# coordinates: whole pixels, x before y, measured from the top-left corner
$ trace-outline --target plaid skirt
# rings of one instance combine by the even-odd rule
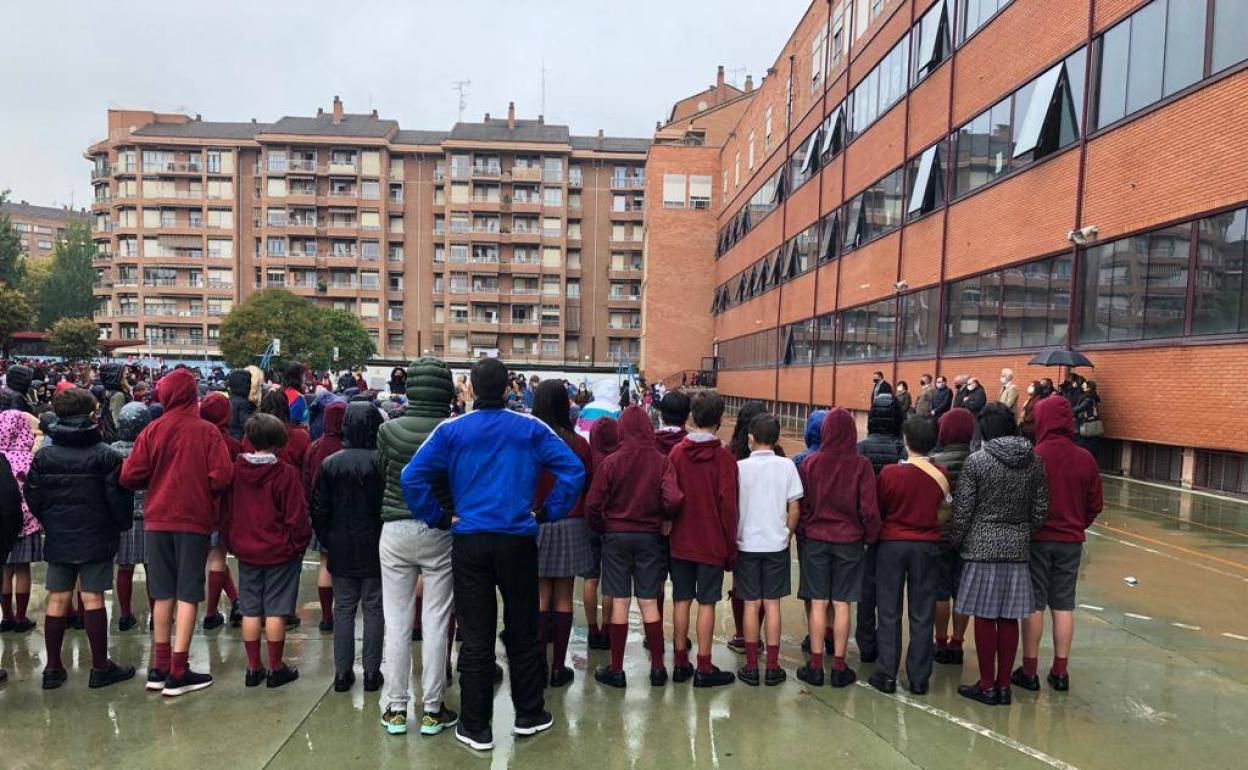
[[[1029,564],[1025,562],[986,562],[964,561],[955,607],[957,612],[987,619],[1018,619],[1029,615],[1034,608]]]
[[[145,544],[143,520],[136,517],[130,530],[121,533],[119,550],[115,558],[115,563],[121,565],[134,565],[144,563],[145,559]]]
[[[572,578],[590,571],[593,566],[593,555],[590,542],[590,531],[584,518],[564,518],[558,521],[540,524],[538,539],[538,574],[540,578]]]
[[[38,562],[43,560],[43,536],[41,530],[18,539],[10,553],[6,563],[11,565]]]

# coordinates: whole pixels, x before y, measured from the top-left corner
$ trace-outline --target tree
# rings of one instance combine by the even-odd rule
[[[347,311],[323,307],[320,311],[322,317],[323,339],[329,344],[329,350],[325,351],[325,363],[313,365],[318,369],[336,369],[361,367],[376,354],[376,346],[357,316]],[[334,360],[333,347],[338,347],[338,356]]]
[[[22,284],[24,261],[24,251],[18,234],[12,225],[11,218],[0,210],[0,284],[15,288]],[[0,208],[8,199],[8,191],[4,190],[0,192]]]
[[[36,323],[39,329],[49,329],[60,318],[90,318],[94,308],[92,289],[95,273],[92,263],[95,247],[88,224],[83,221],[71,221],[66,227],[64,237],[56,242],[52,257],[45,262],[32,263],[28,266],[25,284],[36,314]]]
[[[0,286],[0,351],[6,354],[11,337],[14,332],[26,330],[30,328],[33,316],[30,306],[25,296],[18,290]]]
[[[309,300],[282,289],[266,289],[254,294],[227,315],[221,325],[220,344],[223,357],[232,368],[256,363],[273,337],[281,340],[281,354],[270,362],[271,366],[280,367],[291,361],[305,362],[315,369],[330,369],[333,365],[333,347],[339,347],[338,366],[362,364],[375,353],[375,347],[359,319],[350,313],[319,307]]]
[[[63,318],[56,321],[50,329],[48,343],[50,353],[70,361],[79,361],[95,358],[99,353],[99,329],[90,318]]]

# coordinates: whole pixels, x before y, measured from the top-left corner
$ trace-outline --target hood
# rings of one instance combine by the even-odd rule
[[[804,439],[806,447],[811,450],[818,450],[821,442],[821,432],[824,421],[828,414],[828,410],[816,410],[809,415],[804,434]]]
[[[433,357],[423,357],[418,359],[407,369],[405,385],[406,404],[404,415],[431,417],[441,419],[449,415],[451,403],[455,396],[455,389],[452,373],[448,365],[440,359]]]
[[[846,453],[855,454],[857,450],[857,428],[853,417],[848,410],[838,407],[828,412],[822,423],[820,445],[819,452]]]
[[[601,417],[594,421],[590,434],[590,446],[596,456],[606,456],[616,451],[619,447],[619,435],[617,422],[613,419],[608,417]]]
[[[103,386],[109,391],[121,391],[125,390],[125,385],[124,376],[125,365],[116,363],[110,363],[101,367],[99,373],[99,379]]]
[[[153,419],[150,411],[146,405],[136,402],[132,402],[122,406],[117,423],[117,428],[120,439],[124,441],[134,442],[144,427]],[[228,400],[226,404],[228,417]]]
[[[324,431],[323,436],[342,439],[344,433],[343,429],[344,419],[348,410],[347,404],[340,400],[336,400],[328,405],[324,411]]]
[[[252,375],[247,369],[235,369],[230,372],[226,379],[226,384],[228,392],[231,397],[235,397],[247,399],[250,396]]]
[[[322,387],[318,386],[313,403],[323,409],[336,402],[341,402],[345,403],[346,399]]]
[[[32,453],[36,437],[27,413],[19,410],[6,410],[0,413],[0,451],[6,454],[15,453]]]
[[[722,442],[717,438],[712,438],[705,440],[696,440],[693,433],[682,441],[684,456],[694,462],[703,463],[714,461],[723,446]],[[698,436],[705,436],[710,434],[699,433]]]
[[[1013,468],[1020,468],[1028,464],[1034,456],[1034,452],[1030,443],[1026,438],[1019,436],[1003,436],[983,443],[983,449],[1003,464]]]
[[[214,392],[209,394],[200,405],[200,414],[203,419],[213,424],[223,431],[228,431],[231,418],[231,406],[228,398],[222,394]]]
[[[900,426],[897,419],[898,410],[895,398],[891,393],[880,393],[873,401],[869,411],[867,424],[868,434],[882,434],[896,436],[900,436]]]
[[[595,401],[603,402],[609,404],[614,408],[618,408],[620,401],[620,386],[617,380],[611,379],[603,379],[595,382],[591,387],[591,391]]]
[[[975,419],[973,413],[961,406],[950,410],[940,418],[939,424],[938,445],[943,447],[955,444],[970,444],[974,433]]]
[[[274,477],[284,472],[283,463],[274,458],[271,462],[255,462],[247,460],[248,454],[240,454],[234,463],[234,483],[241,488],[250,488],[254,489],[266,487]]]
[[[373,449],[377,447],[378,432],[384,420],[380,412],[370,404],[357,402],[348,406],[340,403],[332,404],[326,411],[326,436],[330,435],[330,426],[331,416],[336,415],[339,423],[345,446],[354,448]]]
[[[254,404],[258,406],[263,392],[264,380],[264,373],[259,367],[252,365],[245,368],[250,375],[250,389],[247,395],[248,399]]]
[[[197,405],[198,397],[198,389],[195,377],[187,369],[175,369],[160,380],[157,384],[157,396],[165,414],[175,409],[188,410],[193,408]]]
[[[91,415],[77,415],[69,418],[59,419],[49,427],[48,431],[52,437],[54,444],[69,447],[86,447],[99,443],[102,439],[97,423]]]
[[[654,432],[651,422],[644,409],[637,406],[628,406],[621,414],[619,422],[619,438],[620,448],[634,451],[651,450],[657,451]]]
[[[1062,436],[1073,440],[1075,434],[1073,409],[1067,399],[1049,397],[1036,402],[1032,410],[1034,418],[1037,444],[1047,439]]]
[[[28,391],[34,378],[32,369],[23,365],[15,364],[7,368],[5,381],[7,386],[12,390],[23,394]]]

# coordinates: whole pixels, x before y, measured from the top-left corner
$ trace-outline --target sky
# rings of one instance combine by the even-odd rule
[[[433,3],[422,0],[217,0],[211,3],[180,0],[3,0],[5,37],[0,56],[0,190],[10,189],[10,198],[42,205],[83,205],[92,197],[85,148],[106,135],[106,109],[127,108],[200,114],[207,120],[271,122],[285,115],[313,115],[340,94],[347,112],[377,111],[408,129],[450,130],[458,115],[458,94],[451,83],[467,79],[465,120],[505,115],[508,101],[515,101],[518,117],[530,118],[542,112],[542,69],[545,65],[545,120],[569,125],[574,133],[648,137],[674,101],[714,84],[716,65],[724,64],[728,80],[742,86],[747,72],[759,82],[808,6],[808,0],[652,0],[467,0]]]

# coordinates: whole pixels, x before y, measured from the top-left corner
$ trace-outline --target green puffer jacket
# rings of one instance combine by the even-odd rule
[[[385,486],[382,504],[382,522],[411,519],[412,515],[403,498],[400,482],[403,469],[434,428],[448,417],[455,391],[451,370],[442,360],[431,357],[421,357],[407,369],[406,388],[407,403],[402,416],[391,420],[382,425],[378,437],[378,446]],[[435,486],[435,492],[446,511],[451,511],[453,504],[449,487],[444,483]]]

